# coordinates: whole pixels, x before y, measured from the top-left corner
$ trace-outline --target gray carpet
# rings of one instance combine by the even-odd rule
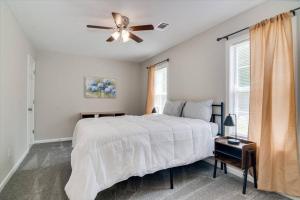
[[[212,166],[202,161],[192,165],[175,168],[174,173],[174,190],[169,189],[169,180],[168,171],[163,171],[140,178],[138,177],[133,177],[126,181],[121,182],[106,190],[99,193],[96,199],[101,200],[171,200],[175,199],[186,200],[211,200],[215,199],[230,200],[238,199],[245,200],[256,199],[254,200],[283,199],[288,199],[277,194],[273,193],[262,192],[254,189],[252,184],[248,182],[247,195],[242,195],[242,179],[230,174],[224,175],[219,169],[216,180],[212,178],[212,174],[213,170]],[[8,183],[0,194],[0,200],[62,200],[67,199],[64,191],[64,187],[71,173],[70,160],[71,146],[71,142],[54,143],[34,145],[20,167]]]

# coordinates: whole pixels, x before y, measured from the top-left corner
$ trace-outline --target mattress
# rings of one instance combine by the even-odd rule
[[[119,182],[127,179],[132,176],[143,176],[147,174],[172,167],[189,164],[213,155],[213,151],[214,137],[218,131],[216,124],[203,121],[199,119],[193,119],[154,114],[155,115],[110,117],[83,119],[78,122],[75,128],[73,138],[73,150],[71,156],[72,173],[66,186],[65,190],[70,200],[95,200],[97,193]]]

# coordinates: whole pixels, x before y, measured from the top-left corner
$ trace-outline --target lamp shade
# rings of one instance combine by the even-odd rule
[[[154,107],[153,106],[152,113],[158,113],[157,109],[158,108]]]
[[[226,118],[224,122],[224,125],[227,126],[235,126],[232,116],[229,114]]]

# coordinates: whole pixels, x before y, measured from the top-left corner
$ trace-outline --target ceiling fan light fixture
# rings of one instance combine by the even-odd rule
[[[114,32],[111,36],[116,40],[119,38],[120,34],[120,33],[121,32],[118,31]]]
[[[139,43],[143,42],[143,39],[133,33],[135,31],[150,31],[155,29],[153,25],[151,24],[129,26],[129,19],[128,17],[116,12],[112,12],[112,16],[114,20],[115,23],[115,27],[111,27],[94,25],[87,25],[88,29],[89,28],[112,30],[113,32],[110,37],[106,40],[106,42],[110,42],[117,41],[121,36],[124,43],[131,39],[136,42]],[[163,23],[165,24],[161,24],[161,26],[166,26],[169,24]]]
[[[122,36],[123,42],[125,42],[129,41],[129,32],[126,30],[122,30]]]

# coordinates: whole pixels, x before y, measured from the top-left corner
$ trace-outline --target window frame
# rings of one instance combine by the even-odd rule
[[[234,56],[232,52],[233,51],[232,46],[236,45],[243,42],[250,40],[249,33],[242,35],[234,38],[227,41],[225,45],[226,51],[226,113],[231,113],[238,114],[234,112],[237,110],[236,97],[238,95],[235,95],[236,91],[235,84],[236,76],[238,75],[236,72],[235,65],[236,61],[234,60]],[[241,88],[240,87],[239,92],[245,91],[246,92],[250,92],[250,87],[244,87],[246,88]],[[236,129],[231,129],[231,131],[229,130],[224,133],[228,135],[233,135],[235,130]],[[241,138],[248,138],[248,135],[242,134],[237,133],[237,136]]]

